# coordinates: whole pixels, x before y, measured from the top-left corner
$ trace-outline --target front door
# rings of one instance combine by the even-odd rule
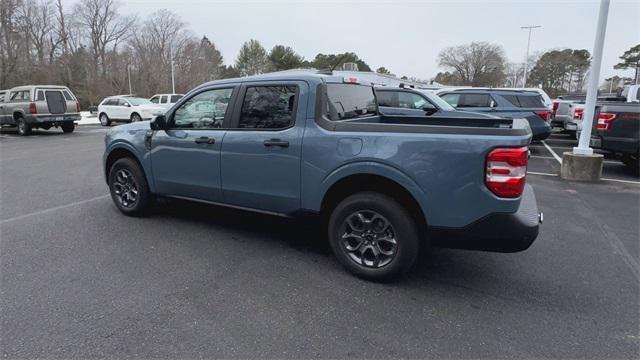
[[[227,112],[227,108],[231,101],[234,91],[233,87],[209,89],[195,94],[181,104],[175,111],[168,115],[169,129],[157,131],[153,136],[151,144],[151,158],[153,175],[157,192],[163,194],[190,198],[208,201],[219,201],[221,197],[220,156],[220,149],[226,132],[225,126],[231,111]]]
[[[235,114],[222,145],[221,165],[223,202],[231,204],[256,209],[281,213],[287,213],[300,209],[300,169],[301,147],[306,111],[306,100],[308,96],[308,86],[305,82],[279,83],[260,82],[243,85],[235,107]]]

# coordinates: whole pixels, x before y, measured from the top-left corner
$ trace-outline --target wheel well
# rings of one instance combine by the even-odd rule
[[[137,116],[140,117],[142,116],[137,112],[135,111],[130,114],[130,118],[131,118],[135,115],[139,115]]]
[[[20,118],[23,118],[23,114],[19,112],[14,112],[13,115],[14,120],[16,120]]]
[[[116,161],[123,158],[130,158],[137,163],[141,170],[143,169],[136,156],[130,151],[126,149],[120,148],[116,148],[110,152],[107,158],[104,171],[105,171],[105,178],[108,183],[108,174],[109,170]]]
[[[327,220],[333,209],[337,206],[340,201],[353,194],[366,191],[372,191],[384,194],[390,196],[404,206],[414,218],[422,230],[426,230],[427,225],[424,214],[417,201],[406,188],[394,181],[382,176],[366,174],[348,176],[338,181],[330,187],[323,199],[321,207],[321,214]]]

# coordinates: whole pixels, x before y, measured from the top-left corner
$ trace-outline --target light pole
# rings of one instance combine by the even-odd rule
[[[172,45],[170,47],[171,69],[171,73],[172,87],[172,94],[175,94],[175,83],[174,64],[174,60],[173,56]]]
[[[130,95],[134,94],[132,92],[131,78],[131,75],[130,70],[131,66],[129,63],[127,66],[128,73],[128,77],[129,93]]]
[[[526,86],[527,76],[527,67],[529,55],[530,45],[531,35],[532,29],[537,28],[541,28],[541,26],[537,25],[533,26],[522,26],[521,29],[528,29],[528,38],[526,54],[524,65],[524,69],[523,74],[524,75],[523,82],[523,88],[527,87]]]
[[[593,154],[593,149],[589,146],[597,96],[603,51],[610,0],[601,0],[596,31],[596,36],[594,44],[594,48],[585,105],[583,112],[582,130],[580,135],[578,147],[573,147],[573,154],[588,155]]]

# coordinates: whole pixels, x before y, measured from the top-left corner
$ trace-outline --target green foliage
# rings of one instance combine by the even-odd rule
[[[272,48],[267,57],[268,63],[268,67],[269,71],[278,71],[290,69],[299,68],[303,66],[304,62],[304,58],[295,52],[291,47],[281,45],[277,45]]]
[[[614,66],[615,69],[635,69],[635,74],[634,78],[636,83],[640,81],[639,77],[640,69],[640,44],[639,44],[632,47],[628,50],[624,52],[622,56],[619,57],[622,61]]]
[[[235,67],[240,72],[241,76],[248,76],[262,73],[267,70],[267,60],[266,51],[259,41],[252,39],[244,43],[241,48],[235,63]]]
[[[540,85],[549,95],[553,97],[567,93],[577,92],[581,92],[585,82],[587,72],[590,65],[590,53],[586,50],[565,49],[548,51],[541,56],[530,71],[528,75],[527,83],[535,86]]]
[[[383,74],[391,74],[391,72],[387,69],[384,67],[380,67],[376,69],[376,73]]]
[[[339,54],[317,54],[313,61],[309,64],[313,67],[317,69],[329,69],[333,67],[336,63],[340,62],[336,68],[337,69],[341,69],[342,64],[347,63],[357,63],[359,71],[372,71],[368,64],[358,57],[357,54],[350,52]]]

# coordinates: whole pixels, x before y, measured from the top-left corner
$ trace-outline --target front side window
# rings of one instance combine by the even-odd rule
[[[448,94],[445,94],[440,96],[441,98],[453,107],[457,107],[459,106],[460,98],[460,94],[452,93]]]
[[[125,106],[123,107],[129,106],[129,103],[126,101],[122,99],[118,99],[117,101],[117,105],[120,106]]]
[[[409,109],[422,109],[426,107],[434,108],[432,104],[431,104],[425,99],[421,96],[413,93],[405,92],[400,92],[399,97],[399,107]]]
[[[328,98],[327,107],[327,112],[330,120],[335,121],[377,115],[376,99],[372,87],[363,85],[331,83],[327,85],[327,94]]]
[[[12,93],[10,100],[11,99],[13,101],[22,100],[22,92],[20,91]]]
[[[37,94],[36,101],[43,101],[45,100],[44,93],[42,90],[38,90],[40,91],[37,91]]]
[[[182,104],[175,112],[173,116],[173,128],[199,129],[213,129],[222,128],[227,109],[233,92],[233,88],[225,88],[205,91],[194,96]]]
[[[159,99],[158,97],[154,97],[150,99],[150,102],[156,104],[158,103]]]
[[[130,103],[135,106],[143,105],[147,104],[151,104],[151,103],[148,99],[144,98],[127,97],[127,101]]]
[[[286,128],[292,125],[294,117],[293,115],[296,98],[296,86],[258,86],[247,88],[243,102],[238,125],[239,128],[274,129],[281,129]]]

